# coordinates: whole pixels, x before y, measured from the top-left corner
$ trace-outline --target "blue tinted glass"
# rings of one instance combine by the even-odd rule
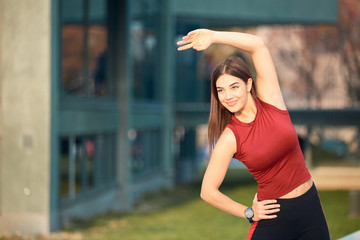
[[[131,50],[133,61],[133,71],[134,85],[133,92],[135,99],[152,100],[158,99],[158,95],[157,86],[160,80],[159,77],[160,60],[159,56],[160,48],[160,13],[159,15],[160,7],[159,1],[142,1],[138,0],[133,2],[134,10],[134,14],[130,24],[131,34]]]
[[[115,180],[115,144],[115,134],[97,134],[95,135],[89,135],[65,136],[60,138],[60,152],[59,181],[60,185],[59,190],[59,194],[62,199],[71,198],[75,198],[80,194],[109,185]]]
[[[62,4],[62,85],[63,93],[66,94],[86,96],[105,96],[110,95],[106,72],[106,52],[108,47],[107,4],[107,0],[62,0]]]
[[[135,176],[155,171],[160,167],[160,155],[159,157],[161,143],[160,142],[160,134],[162,132],[158,129],[140,129],[136,130],[130,130],[129,135],[131,142],[131,163],[132,171]]]

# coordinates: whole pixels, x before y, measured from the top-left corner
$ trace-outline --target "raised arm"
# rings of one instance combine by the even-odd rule
[[[198,29],[188,33],[183,39],[184,40],[178,42],[178,45],[184,45],[178,48],[179,51],[192,48],[198,51],[204,50],[214,43],[229,45],[249,53],[252,57],[256,72],[256,84],[258,97],[262,100],[284,110],[286,109],[286,107],[283,99],[276,72],[271,56],[268,49],[261,38],[257,36],[245,33],[235,32],[230,32],[214,31],[206,29]]]

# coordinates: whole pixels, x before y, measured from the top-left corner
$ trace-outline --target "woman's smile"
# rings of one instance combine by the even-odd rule
[[[236,105],[238,101],[237,100],[233,100],[231,101],[227,101],[226,104],[227,106],[232,107]]]

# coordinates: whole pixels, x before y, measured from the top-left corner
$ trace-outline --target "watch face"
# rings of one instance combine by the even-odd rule
[[[245,216],[248,218],[252,218],[254,215],[254,213],[252,209],[249,208],[245,210]]]

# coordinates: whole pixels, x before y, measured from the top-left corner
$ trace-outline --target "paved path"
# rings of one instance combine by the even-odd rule
[[[360,230],[358,231],[346,236],[339,239],[337,240],[360,240]]]
[[[316,185],[317,189],[322,190],[360,190],[360,167],[317,167],[310,171],[313,179]]]

